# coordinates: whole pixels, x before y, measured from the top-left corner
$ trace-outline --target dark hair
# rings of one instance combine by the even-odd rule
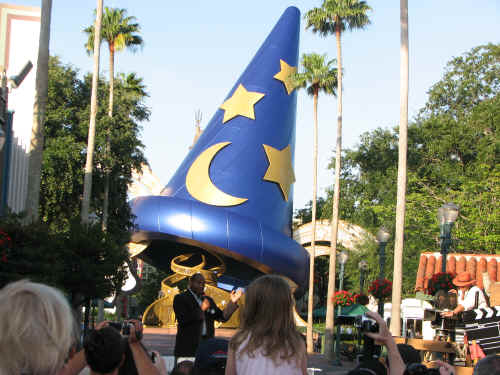
[[[408,364],[405,370],[403,375],[440,375],[440,372],[438,368],[428,368],[424,365],[420,363],[412,363]]]
[[[355,369],[349,371],[347,375],[386,375],[387,371],[386,367],[377,359],[371,359],[364,361],[358,365]]]
[[[420,354],[420,352],[410,345],[400,343],[402,344],[397,344],[397,348],[402,359],[405,365],[408,365],[414,363],[421,363],[422,361]],[[387,367],[389,367],[389,358],[387,357],[386,359]]]
[[[485,357],[478,361],[474,368],[473,375],[489,375],[496,374],[500,373],[500,356],[493,354]]]
[[[88,365],[92,371],[102,374],[106,374],[111,372],[119,366],[123,358],[124,350],[122,343],[122,337],[118,331],[111,327],[105,327],[99,330],[92,330],[85,339],[83,346],[86,360]]]
[[[227,360],[228,340],[216,338],[210,338],[212,339],[205,340],[201,342],[197,350],[194,365],[195,374],[211,374],[213,373],[218,374],[219,372],[224,373]]]
[[[177,375],[194,374],[193,362],[188,360],[184,360],[184,361],[177,363],[177,364],[172,370],[172,372],[170,372],[170,375]]]

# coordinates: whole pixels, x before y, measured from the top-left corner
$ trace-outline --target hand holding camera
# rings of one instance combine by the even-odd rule
[[[376,322],[376,324],[369,324],[370,331],[365,331],[366,335],[376,341],[386,346],[390,342],[395,342],[391,334],[385,321],[379,314],[370,311],[365,313],[366,316]]]
[[[138,342],[142,339],[143,335],[143,329],[142,322],[138,321],[139,320],[131,319],[133,320],[126,321],[124,322],[124,326],[122,329],[122,334],[129,337],[129,342],[132,343]],[[126,323],[126,327],[125,329],[125,325]]]

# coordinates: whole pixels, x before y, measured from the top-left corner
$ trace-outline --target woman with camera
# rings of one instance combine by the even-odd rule
[[[366,315],[376,321],[378,328],[378,332],[365,332],[366,335],[374,340],[378,343],[384,345],[387,349],[389,366],[388,371],[388,375],[430,375],[434,373],[441,375],[454,375],[454,367],[441,361],[436,361],[437,368],[429,369],[422,364],[409,364],[406,366],[400,354],[398,347],[385,322],[380,315],[374,312],[366,312]],[[362,368],[363,364],[362,362],[357,368],[348,373],[348,375],[362,374],[367,375],[372,374],[369,369]]]

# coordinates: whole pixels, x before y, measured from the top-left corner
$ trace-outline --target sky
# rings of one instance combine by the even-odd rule
[[[308,10],[321,5],[322,1],[308,0],[289,1],[279,0],[211,0],[171,0],[104,0],[104,6],[124,8],[138,20],[145,45],[138,53],[122,52],[115,57],[115,72],[136,72],[143,78],[150,96],[146,102],[153,112],[150,121],[143,124],[142,140],[145,146],[145,154],[154,172],[165,186],[187,154],[194,137],[195,111],[202,111],[202,128],[207,124],[285,9],[291,5],[297,6],[303,16]],[[396,126],[399,120],[400,31],[399,0],[367,0],[373,10],[368,14],[372,23],[363,30],[343,33],[342,40],[344,74],[343,117],[343,149],[355,147],[362,134],[380,127],[389,128]],[[447,61],[481,44],[500,42],[500,0],[409,0],[409,112],[410,120],[426,102],[428,89],[442,77]],[[84,48],[87,36],[81,31],[93,22],[93,10],[98,2],[91,0],[53,0],[50,48],[51,55],[58,55],[64,63],[69,63],[84,73],[92,71],[92,58],[87,55]],[[302,208],[312,197],[312,147],[313,102],[304,92],[299,92],[297,103],[294,208]],[[333,172],[327,169],[336,141],[336,101],[334,97],[320,96],[318,109],[319,129],[318,194],[323,197],[327,188],[333,184]],[[329,59],[336,58],[335,37],[322,38],[305,29],[305,23],[302,19],[299,53],[326,53]],[[108,51],[103,47],[101,54],[101,74],[108,74]],[[7,3],[41,7],[41,0],[11,0]]]

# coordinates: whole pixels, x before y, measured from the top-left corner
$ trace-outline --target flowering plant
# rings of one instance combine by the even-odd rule
[[[427,292],[429,295],[433,295],[439,290],[443,290],[447,292],[448,291],[454,288],[452,281],[454,276],[450,273],[440,272],[435,274],[429,279],[427,288]]]
[[[379,299],[383,299],[388,297],[391,296],[392,292],[392,282],[386,279],[378,279],[374,281],[373,281],[370,286],[368,290],[368,292],[372,294],[375,298]]]
[[[352,294],[349,292],[344,290],[340,290],[336,292],[335,293],[332,299],[335,306],[349,306],[353,304],[354,303]]]
[[[0,231],[0,262],[7,263],[8,259],[7,257],[8,253],[12,246],[12,240],[10,236],[5,232],[1,230]]]

